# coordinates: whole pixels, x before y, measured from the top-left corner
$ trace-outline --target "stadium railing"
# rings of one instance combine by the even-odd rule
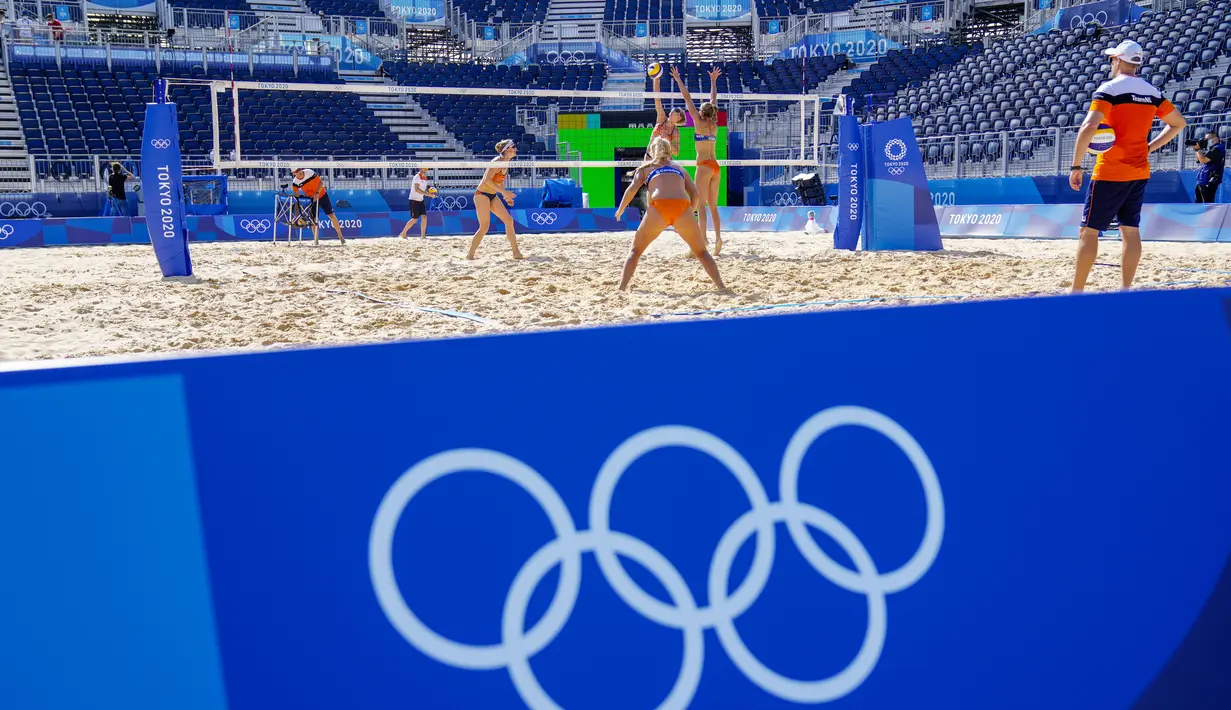
[[[140,155],[129,153],[102,153],[93,155],[29,155],[26,160],[31,178],[28,186],[22,186],[21,191],[45,193],[71,193],[98,192],[106,189],[104,170],[111,162],[119,162],[137,178],[130,190],[140,185],[141,171]],[[322,170],[329,186],[339,189],[400,189],[409,187],[412,177],[407,169],[375,168],[327,168]],[[279,175],[268,169],[213,170],[209,155],[184,155],[182,161],[186,175],[227,174],[230,190],[272,190],[288,180],[285,174]],[[541,164],[526,160],[524,166],[510,168],[506,184],[511,188],[541,188],[545,180],[571,177],[579,180],[578,171]],[[481,175],[482,170],[462,169],[434,169],[431,174],[433,183],[445,189],[473,187]],[[415,160],[404,156],[392,155],[373,156],[369,155],[355,156],[337,155],[328,158],[339,160]],[[565,144],[559,144],[557,160],[582,160],[581,155]],[[292,161],[309,156],[279,155],[279,160]],[[423,156],[421,161],[430,163],[432,158]]]
[[[329,34],[260,31],[261,25],[251,25],[248,30],[235,32],[230,37],[216,30],[187,32],[169,39],[164,32],[97,28],[65,30],[61,39],[56,39],[52,30],[45,27],[20,30],[9,22],[0,28],[10,55],[14,47],[38,47],[40,53],[48,50],[57,63],[64,52],[72,48],[93,47],[107,50],[139,48],[152,50],[231,51],[250,54],[263,52],[286,53],[297,51],[301,56],[331,54],[340,65],[344,56],[340,48],[331,46],[326,42],[316,47],[314,39],[334,36]],[[384,35],[349,36],[352,57],[358,49],[383,58],[396,58],[404,52],[397,38]]]
[[[1027,176],[1067,175],[1079,126],[1035,128],[964,134],[918,137],[918,145],[929,179],[992,178]],[[1186,116],[1189,126],[1185,133],[1151,156],[1151,169],[1158,172],[1196,170],[1199,166],[1190,149],[1184,146],[1185,139],[1212,130],[1223,132],[1231,127],[1231,112]],[[762,184],[785,184],[782,171],[762,168]],[[837,164],[837,144],[822,146],[822,165]],[[829,169],[822,168],[825,182],[833,182],[836,178]],[[1161,132],[1161,123],[1156,123],[1151,135]],[[1087,166],[1093,166],[1093,157],[1084,160]]]

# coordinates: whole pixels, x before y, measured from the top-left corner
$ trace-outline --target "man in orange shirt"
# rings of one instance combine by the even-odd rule
[[[318,237],[319,212],[322,211],[328,215],[340,241],[345,245],[345,240],[322,178],[311,169],[295,168],[292,172],[292,190],[295,195],[303,194],[313,199],[314,203],[312,230],[315,243]]]
[[[1090,186],[1086,197],[1072,291],[1083,292],[1091,268],[1097,258],[1099,234],[1108,228],[1114,218],[1119,221],[1122,246],[1122,286],[1126,289],[1131,286],[1141,254],[1140,215],[1146,184],[1150,175],[1149,154],[1163,147],[1182,132],[1187,123],[1172,104],[1164,98],[1154,86],[1136,75],[1143,60],[1143,49],[1135,42],[1127,40],[1103,52],[1111,58],[1111,78],[1096,90],[1087,116],[1077,136],[1069,183],[1074,190],[1081,190],[1083,174],[1081,162],[1100,124],[1108,124],[1115,133],[1114,146],[1097,157]],[[1152,142],[1148,139],[1155,116],[1168,126]]]

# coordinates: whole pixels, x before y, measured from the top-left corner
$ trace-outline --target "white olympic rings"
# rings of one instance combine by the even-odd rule
[[[44,202],[39,201],[29,202],[21,201],[16,203],[8,202],[0,203],[0,216],[5,217],[17,216],[18,217],[43,217],[48,215],[48,209]]]
[[[887,633],[886,596],[909,588],[929,571],[938,554],[944,534],[944,502],[938,477],[922,446],[897,422],[878,412],[858,406],[836,406],[813,415],[792,435],[782,458],[779,476],[780,501],[771,502],[759,477],[739,452],[713,434],[688,426],[657,426],[635,434],[616,448],[602,465],[591,492],[589,507],[590,530],[578,530],[561,496],[537,471],[507,454],[483,449],[456,449],[429,456],[402,474],[384,496],[375,515],[369,539],[369,569],[375,594],[389,622],[416,649],[441,663],[472,670],[505,668],[522,700],[532,709],[559,708],[535,677],[528,661],[554,640],[570,617],[581,588],[581,554],[593,551],[605,579],[622,601],[647,619],[684,633],[683,661],[676,681],[660,709],[676,710],[688,707],[701,681],[705,629],[712,627],[732,663],[759,688],[780,698],[801,703],[831,702],[852,692],[862,684],[878,663]],[[395,530],[410,500],[434,480],[461,471],[482,471],[506,478],[526,490],[544,510],[557,537],[532,555],[515,577],[505,601],[499,645],[471,645],[447,639],[426,626],[408,607],[394,575],[392,553]],[[733,474],[749,500],[750,510],[738,518],[721,537],[710,563],[707,585],[709,605],[700,607],[676,567],[647,543],[609,528],[613,492],[627,469],[643,455],[664,447],[690,448],[712,456]],[[830,430],[846,426],[866,427],[886,437],[907,456],[922,484],[928,515],[922,540],[912,557],[897,570],[881,573],[858,537],[832,514],[798,500],[800,465],[815,441]],[[797,549],[815,571],[840,588],[868,596],[868,625],[861,647],[848,666],[830,678],[808,682],[785,677],[764,666],[742,642],[734,621],[758,600],[767,583],[775,556],[775,524],[784,522]],[[525,630],[526,608],[539,582],[559,564],[559,582],[547,610],[532,628]],[[673,601],[669,605],[645,591],[625,572],[619,556],[632,559],[656,577]],[[752,563],[745,578],[729,596],[731,567],[738,552],[752,534],[757,536]],[[832,558],[813,540],[809,526],[829,535],[853,562],[852,570]]]
[[[170,139],[152,139],[150,142],[151,146],[157,149],[166,149],[170,147],[171,143]]]
[[[240,222],[240,227],[249,233],[259,233],[267,231],[272,225],[270,221],[265,219],[260,219],[256,220],[250,219],[245,219]]]
[[[1096,13],[1075,14],[1070,21],[1070,28],[1075,29],[1087,24],[1097,24],[1103,26],[1107,24],[1109,17],[1107,11],[1100,11]]]
[[[595,59],[594,55],[581,50],[575,51],[568,50],[562,51],[556,51],[552,50],[545,53],[544,58],[546,64],[560,64],[567,65],[592,63]]]
[[[855,143],[848,143],[847,148],[851,151],[857,151],[859,148],[859,144]]]
[[[902,176],[905,172],[905,167],[891,167],[887,169],[889,173],[894,176]]]
[[[4,240],[13,235],[15,231],[14,227],[9,224],[0,225],[0,240]]]
[[[781,191],[776,193],[773,199],[773,204],[777,206],[789,206],[800,205],[801,199],[797,193],[792,191]]]
[[[539,225],[549,225],[554,224],[557,219],[557,214],[553,212],[535,212],[530,215],[530,220]]]
[[[469,199],[465,196],[454,196],[447,195],[434,198],[435,202],[435,208],[443,210],[459,210],[466,209],[469,205]]]
[[[884,151],[885,156],[890,160],[899,161],[906,157],[907,151],[906,144],[901,140],[896,138],[887,142]]]

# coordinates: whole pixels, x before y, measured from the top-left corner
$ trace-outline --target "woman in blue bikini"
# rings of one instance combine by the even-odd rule
[[[504,187],[508,169],[493,167],[486,169],[474,195],[474,199],[479,225],[472,239],[467,256],[469,260],[474,260],[479,245],[489,228],[492,212],[504,223],[506,235],[512,249],[514,259],[524,258],[519,249],[515,233],[515,224],[506,207],[514,202],[515,194]],[[495,145],[497,156],[490,162],[503,163],[512,160],[517,154],[516,144],[511,140],[505,139]]]
[[[648,206],[634,237],[634,243],[625,263],[619,288],[626,290],[638,264],[640,257],[655,239],[669,226],[674,226],[676,233],[687,243],[694,255],[701,263],[706,273],[720,290],[726,290],[717,265],[706,249],[705,238],[692,214],[699,196],[696,186],[684,170],[673,162],[670,142],[661,136],[652,140],[648,150],[649,157],[637,170],[615,214],[617,221],[632,201],[643,184],[647,185],[650,195]]]

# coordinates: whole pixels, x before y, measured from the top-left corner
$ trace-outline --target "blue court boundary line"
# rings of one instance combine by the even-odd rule
[[[401,308],[467,320],[489,326],[495,326],[500,324],[476,315],[449,309],[440,309],[387,301],[370,296],[360,291],[346,290],[327,290],[326,292],[332,294],[357,296],[370,302],[397,308]]]

